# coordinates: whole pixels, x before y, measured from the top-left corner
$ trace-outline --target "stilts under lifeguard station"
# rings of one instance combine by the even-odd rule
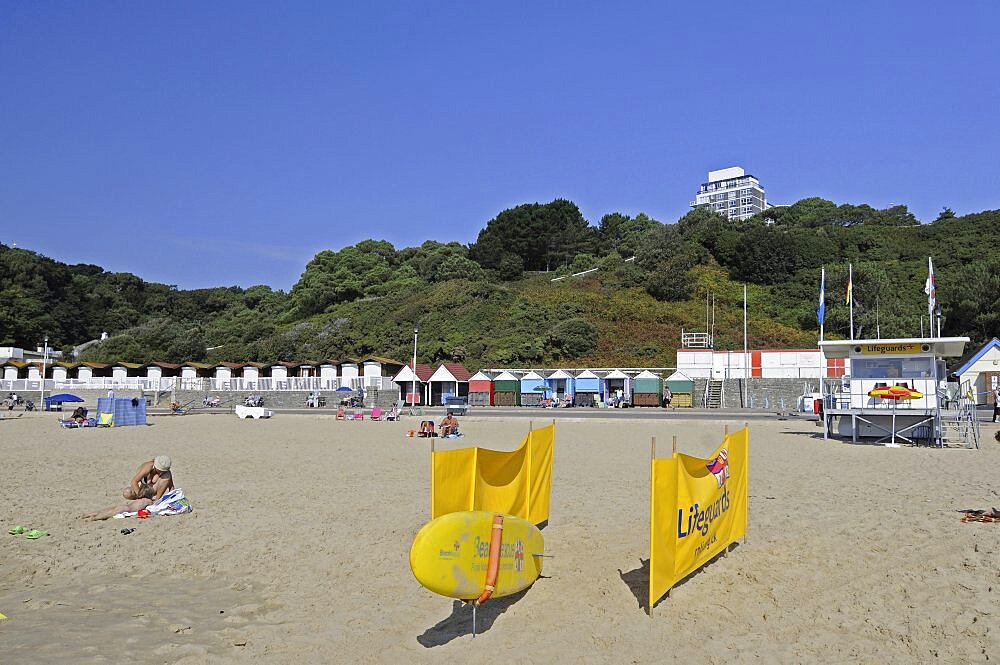
[[[968,337],[820,341],[819,345],[830,368],[843,364],[844,376],[823,379],[821,417],[825,438],[831,436],[850,437],[856,444],[860,438],[875,438],[874,443],[894,448],[903,443],[978,448],[980,439],[974,400],[969,385],[948,382],[945,359],[962,357]]]

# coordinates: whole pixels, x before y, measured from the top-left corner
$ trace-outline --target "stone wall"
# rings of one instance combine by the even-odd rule
[[[724,379],[724,399],[723,408],[750,408],[762,410],[776,410],[795,411],[802,395],[807,392],[819,392],[820,379],[784,378],[749,378],[747,388],[747,405],[743,403],[744,379]],[[695,379],[694,406],[698,408],[704,408],[704,398],[707,379]]]

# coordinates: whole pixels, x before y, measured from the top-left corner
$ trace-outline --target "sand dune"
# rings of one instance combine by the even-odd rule
[[[242,421],[226,414],[153,418],[151,427],[61,430],[49,414],[0,422],[0,543],[0,640],[3,662],[107,663],[300,662],[386,663],[415,662],[663,662],[677,657],[699,662],[997,662],[1000,650],[1000,524],[962,524],[956,509],[1000,505],[1000,448],[988,430],[985,451],[872,447],[824,440],[809,420],[751,421],[750,522],[747,542],[684,582],[648,616],[645,610],[650,436],[666,451],[674,434],[684,452],[707,454],[722,439],[722,421],[560,418],[557,427],[551,520],[544,532],[548,554],[544,577],[520,596],[491,601],[479,611],[481,634],[472,641],[470,610],[420,588],[408,570],[409,545],[429,514],[428,441],[403,436],[412,423],[342,422],[327,416],[278,416],[268,421]],[[112,504],[140,461],[166,452],[196,512],[176,517],[89,523],[75,519],[79,512]],[[527,430],[526,420],[468,417],[459,444],[513,449]],[[52,536],[33,541],[5,533],[14,524],[46,529]]]

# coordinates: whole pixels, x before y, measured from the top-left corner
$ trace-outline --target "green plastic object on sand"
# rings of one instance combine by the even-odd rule
[[[33,529],[24,535],[28,539],[37,539],[49,535],[47,531]]]
[[[25,527],[21,526],[16,526],[10,529],[9,529],[8,533],[12,535],[20,535],[25,533],[29,530]]]

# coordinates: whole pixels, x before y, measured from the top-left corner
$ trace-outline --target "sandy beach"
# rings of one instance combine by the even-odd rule
[[[887,448],[822,440],[821,430],[807,419],[750,421],[750,523],[747,542],[691,577],[646,614],[650,437],[668,454],[672,435],[683,452],[705,455],[720,442],[725,424],[736,430],[740,421],[560,417],[557,424],[551,519],[544,533],[548,555],[543,578],[521,595],[490,601],[479,613],[481,633],[472,640],[470,609],[424,590],[409,573],[408,554],[414,533],[429,519],[429,442],[404,436],[415,422],[338,422],[331,416],[279,415],[268,421],[241,421],[230,414],[151,418],[151,427],[61,430],[50,413],[0,421],[0,614],[0,661],[14,663],[227,663],[231,662],[430,663],[651,663],[683,658],[696,662],[996,662],[1000,657],[1000,524],[961,523],[959,509],[1000,506],[1000,445],[993,440],[994,427],[984,426],[984,450]],[[196,510],[187,515],[90,523],[76,518],[81,512],[114,504],[139,463],[161,453],[171,455],[177,480]],[[461,419],[466,437],[444,444],[513,450],[529,427],[527,419],[472,417]],[[34,541],[5,532],[15,524],[46,530],[52,535]]]

